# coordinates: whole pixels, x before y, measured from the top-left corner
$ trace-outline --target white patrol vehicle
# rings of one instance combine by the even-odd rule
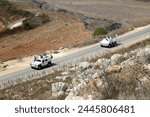
[[[105,36],[107,37],[103,39],[100,43],[101,47],[113,47],[117,45],[117,40],[116,42],[117,36],[116,34],[114,37],[109,36],[111,37],[107,36]]]
[[[45,67],[47,67],[51,66],[53,56],[51,54],[47,55],[49,54],[44,54],[42,55],[34,56],[34,61],[30,64],[31,68],[39,69],[39,70]]]

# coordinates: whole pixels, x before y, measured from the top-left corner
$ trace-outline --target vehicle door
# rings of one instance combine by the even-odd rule
[[[48,62],[47,58],[45,59],[44,60],[44,66],[47,66]]]
[[[42,61],[42,66],[46,66],[46,62],[44,58]]]

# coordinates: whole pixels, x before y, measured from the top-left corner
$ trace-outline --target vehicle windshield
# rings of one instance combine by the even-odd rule
[[[42,61],[40,60],[34,60],[40,62]]]

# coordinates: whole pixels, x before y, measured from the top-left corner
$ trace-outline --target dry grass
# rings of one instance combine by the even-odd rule
[[[129,99],[135,100],[146,99],[150,99],[150,72],[147,70],[145,70],[142,64],[138,64],[135,66],[130,66],[128,70],[122,71],[119,73],[104,73],[102,77],[99,78],[102,79],[102,85],[97,84],[97,80],[93,80],[89,83],[84,88],[80,90],[80,95],[85,95],[85,94],[89,95],[93,95],[96,97],[93,99],[112,99],[127,100],[131,100]],[[147,81],[145,82],[142,81],[143,77],[141,77],[145,74],[147,74]]]

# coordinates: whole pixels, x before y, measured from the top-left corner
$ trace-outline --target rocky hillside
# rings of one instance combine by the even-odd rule
[[[99,58],[97,57],[94,61],[93,59],[84,61],[83,62],[79,62],[73,65],[68,65],[62,68],[57,71],[51,71],[50,75],[37,79],[23,83],[20,83],[14,86],[9,87],[1,90],[0,93],[0,99],[61,99],[72,100],[77,99],[86,100],[90,99],[94,100],[107,99],[150,99],[150,45],[133,50],[129,52],[126,52],[122,54],[115,54],[110,57],[104,58]],[[20,80],[17,82],[21,82]]]
[[[16,21],[24,17],[26,17],[30,15],[30,12],[18,9],[12,4],[7,0],[0,0],[0,31],[3,31],[6,27],[6,26],[12,22]]]

